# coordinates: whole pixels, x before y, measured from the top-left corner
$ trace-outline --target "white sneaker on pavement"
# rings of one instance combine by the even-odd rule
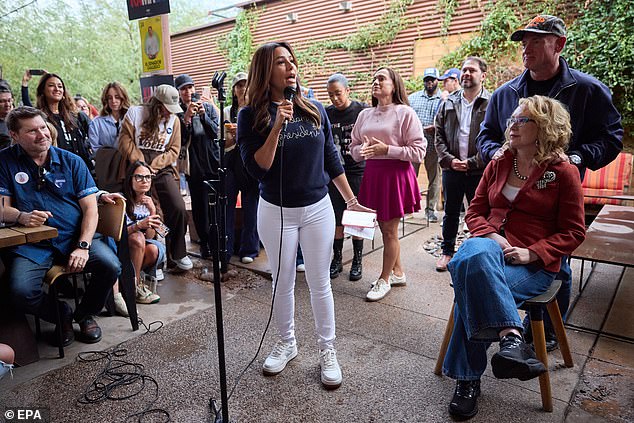
[[[185,271],[190,270],[193,268],[193,264],[190,258],[187,255],[183,257],[183,258],[175,260],[174,261],[179,269]]]
[[[377,301],[385,297],[391,288],[390,284],[380,277],[373,286],[371,290],[367,293],[366,298],[367,301]]]
[[[336,389],[342,384],[342,374],[336,355],[336,351],[333,347],[325,350],[320,350],[321,383],[328,389]]]
[[[124,317],[129,317],[129,315],[126,304],[121,293],[122,292],[118,292],[113,295],[114,297],[115,312]]]
[[[404,273],[400,276],[396,276],[393,271],[390,273],[389,280],[390,286],[405,286],[407,282],[406,280],[406,276]]]
[[[276,343],[273,349],[266,359],[263,365],[263,373],[270,376],[278,374],[284,370],[288,362],[297,356],[298,351],[296,342],[290,343],[279,340]]]

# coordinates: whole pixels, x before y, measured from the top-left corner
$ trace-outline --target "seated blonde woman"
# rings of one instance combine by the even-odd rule
[[[546,97],[535,96],[521,100],[507,123],[505,149],[503,156],[488,165],[466,215],[466,222],[472,235],[461,247],[448,265],[455,291],[455,325],[443,366],[443,373],[458,381],[448,412],[456,418],[470,418],[477,413],[477,398],[480,393],[480,379],[487,365],[487,347],[491,342],[499,341],[500,350],[490,360],[495,378],[528,380],[536,377],[547,370],[522,338],[522,323],[517,308],[526,300],[547,291],[559,270],[562,256],[570,254],[585,238],[583,199],[578,169],[560,158],[566,149],[571,133],[570,116],[560,102]]]

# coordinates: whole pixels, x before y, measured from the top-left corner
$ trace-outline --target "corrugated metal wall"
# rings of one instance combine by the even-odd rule
[[[353,11],[343,12],[339,7],[340,1],[273,0],[259,3],[260,13],[253,41],[257,45],[267,41],[287,40],[298,50],[314,41],[331,37],[342,38],[357,31],[359,27],[375,23],[390,5],[389,0],[352,0]],[[368,92],[367,82],[372,72],[381,65],[388,65],[398,70],[404,78],[412,77],[414,70],[414,46],[417,39],[439,36],[443,15],[437,9],[438,0],[416,0],[407,10],[406,17],[410,22],[407,28],[401,31],[393,42],[386,46],[371,49],[366,52],[350,52],[342,50],[328,50],[321,66],[299,66],[303,85],[313,88],[319,101],[329,103],[325,88],[325,82],[330,74],[337,71],[346,74],[359,94]],[[214,40],[231,30],[234,20],[178,34],[172,35],[173,74],[188,73],[201,85],[209,83],[213,71],[225,68],[226,62]],[[483,16],[479,2],[472,0],[460,0],[448,33],[468,33],[477,29]],[[298,14],[298,21],[292,24],[286,19],[290,12]]]

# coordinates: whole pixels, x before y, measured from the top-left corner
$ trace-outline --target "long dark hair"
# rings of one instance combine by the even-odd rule
[[[115,89],[121,98],[121,108],[120,115],[122,119],[126,113],[130,106],[130,101],[127,92],[125,88],[121,83],[115,81],[107,84],[104,88],[102,92],[101,98],[102,108],[99,116],[107,116],[113,113],[108,103],[108,99],[107,98],[108,92],[111,88]]]
[[[248,75],[247,90],[248,105],[253,109],[255,114],[254,129],[262,135],[266,135],[271,124],[271,119],[269,111],[269,105],[271,101],[270,94],[270,80],[274,62],[274,53],[276,48],[282,47],[288,50],[297,67],[297,60],[293,50],[288,42],[272,42],[261,45],[255,52],[252,59]],[[321,126],[321,116],[316,106],[302,96],[300,87],[299,74],[296,80],[296,94],[293,99],[294,111],[298,114],[312,120],[317,127]]]
[[[159,123],[163,117],[162,109],[164,105],[154,96],[152,96],[147,103],[143,105],[144,111],[145,112],[141,126],[149,138],[153,138],[158,133],[158,129]]]
[[[129,165],[126,172],[125,178],[123,182],[123,194],[126,199],[126,214],[130,217],[134,216],[134,210],[135,206],[136,194],[133,189],[132,184],[132,179],[137,168],[142,166],[146,168],[151,171],[150,166],[146,163],[142,161],[136,161]]]
[[[380,67],[375,73],[383,69],[387,70],[387,71],[391,78],[394,86],[394,91],[392,95],[392,102],[395,104],[403,104],[408,106],[410,105],[408,100],[407,93],[405,87],[404,82],[400,74],[391,68],[387,67]],[[378,105],[378,100],[372,95],[372,106],[375,107]]]
[[[45,113],[50,122],[56,122],[56,121],[45,96],[45,89],[47,81],[52,78],[56,78],[59,79],[63,87],[63,97],[58,106],[60,116],[68,132],[78,128],[77,117],[77,109],[62,79],[59,75],[51,73],[45,73],[40,80],[36,92],[36,106]]]

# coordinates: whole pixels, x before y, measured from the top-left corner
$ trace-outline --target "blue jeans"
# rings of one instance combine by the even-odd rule
[[[464,196],[466,196],[468,204],[473,198],[482,175],[470,175],[466,173],[448,169],[444,169],[442,173],[442,181],[445,213],[443,219],[443,225],[442,232],[443,240],[441,246],[444,255],[454,255],[456,238],[459,227],[459,219]]]
[[[9,268],[9,287],[11,300],[16,309],[25,313],[37,315],[42,319],[55,324],[55,307],[61,306],[58,300],[45,294],[42,289],[42,285],[45,274],[53,266],[55,257],[52,256],[41,265],[21,256],[13,255],[11,264]],[[97,315],[104,306],[107,295],[121,272],[121,265],[115,253],[101,235],[97,234],[92,241],[88,261],[85,267],[86,271],[93,274],[74,316],[78,323],[89,316]],[[67,257],[58,259],[63,263],[67,262]]]
[[[516,328],[521,331],[522,325],[517,309],[525,300],[545,292],[553,281],[556,274],[532,265],[511,265],[505,263],[501,247],[494,241],[487,238],[471,238],[464,242],[448,265],[454,286],[455,295],[454,328],[443,365],[443,372],[449,377],[460,380],[478,380],[484,372],[487,364],[486,351],[490,343],[499,340],[499,331],[506,328]]]

